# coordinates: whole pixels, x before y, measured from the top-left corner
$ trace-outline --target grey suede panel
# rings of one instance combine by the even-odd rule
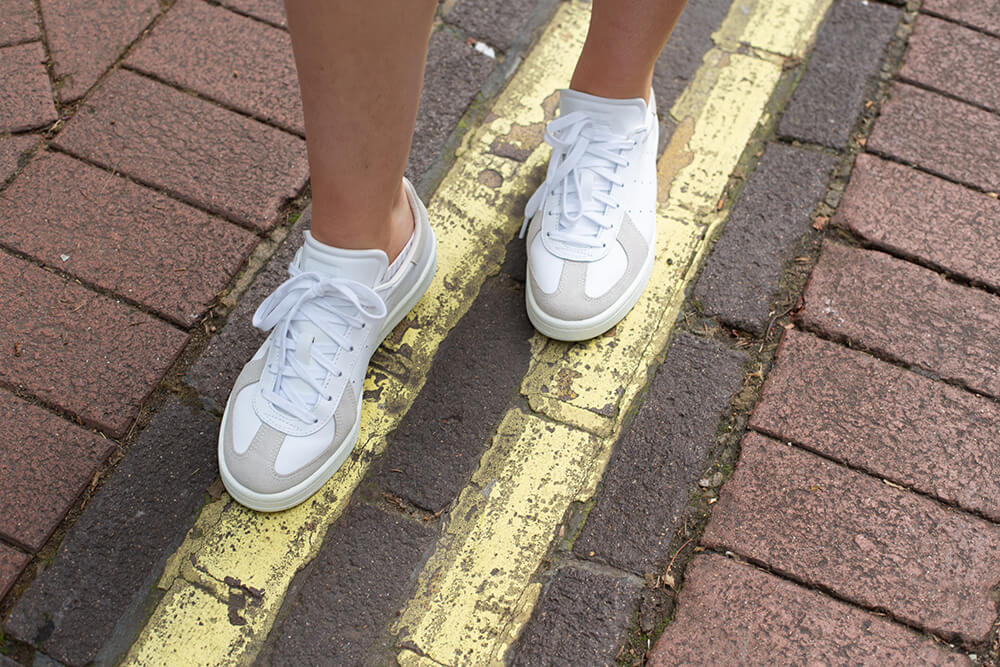
[[[627,265],[624,274],[606,293],[598,297],[588,297],[585,292],[586,273],[592,262],[565,261],[559,284],[555,292],[548,294],[542,291],[532,275],[531,280],[532,296],[539,309],[551,317],[574,322],[588,319],[608,310],[626,291],[635,281],[640,272],[648,251],[648,244],[627,214],[619,231],[618,240],[624,248],[627,259]]]
[[[238,482],[250,490],[258,493],[269,494],[284,491],[300,483],[318,470],[335,453],[357,421],[357,401],[348,386],[343,392],[334,414],[336,428],[334,440],[312,462],[293,473],[286,475],[278,474],[275,470],[275,462],[286,438],[285,434],[266,424],[260,426],[247,451],[238,455],[233,447],[233,440],[231,420],[227,422],[224,438],[224,456],[227,469]]]
[[[266,355],[259,359],[251,361],[245,364],[235,382],[230,396],[235,396],[243,389],[251,384],[258,382],[266,365],[267,359]]]

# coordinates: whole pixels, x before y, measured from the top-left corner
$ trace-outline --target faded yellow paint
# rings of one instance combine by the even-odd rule
[[[438,663],[428,658],[419,655],[409,650],[404,649],[398,653],[396,657],[400,667],[441,667],[440,663]]]
[[[143,665],[194,665],[209,664],[212,656],[225,656],[230,647],[229,636],[231,626],[228,608],[210,594],[182,579],[176,579],[159,605],[174,614],[173,622],[158,623],[146,630],[147,640],[133,649],[132,662]]]
[[[804,55],[816,33],[819,25],[832,0],[736,0],[730,8],[729,12],[715,38],[721,47],[732,50],[741,44],[782,56],[799,57]]]
[[[612,332],[592,340],[573,344],[548,341],[534,360],[520,388],[532,408],[555,419],[601,435],[611,435],[631,397],[646,381],[646,368],[662,347],[658,333],[672,326],[673,318],[666,318],[668,305],[683,286],[684,278],[697,250],[703,244],[708,218],[716,213],[717,205],[779,79],[782,68],[772,63],[745,55],[720,53],[704,59],[715,85],[705,90],[699,107],[688,93],[676,107],[687,114],[679,120],[684,131],[675,133],[659,161],[660,180],[668,188],[658,214],[657,260],[648,287],[631,313]],[[696,90],[709,75],[698,72],[691,87]]]
[[[534,359],[522,383],[521,392],[527,397],[531,408],[554,419],[602,436],[611,436],[619,420],[619,409],[627,387],[634,383],[644,384],[647,345],[663,325],[662,318],[666,304],[682,281],[689,263],[704,232],[704,228],[660,215],[658,221],[657,258],[649,284],[630,314],[609,333],[591,340],[572,344],[549,340]]]
[[[740,54],[715,48],[706,55],[697,76],[671,112],[680,125],[658,166],[663,197],[658,212],[657,262],[647,290],[628,317],[609,334],[584,343],[566,344],[536,336],[532,342],[532,362],[521,388],[532,410],[553,419],[544,429],[531,426],[533,418],[512,410],[472,482],[450,514],[454,519],[420,577],[417,591],[394,628],[400,640],[410,642],[427,658],[446,665],[503,664],[505,655],[527,621],[541,588],[533,578],[549,548],[555,527],[573,500],[585,500],[594,494],[627,410],[646,383],[648,369],[667,344],[684,299],[686,287],[707,252],[707,240],[728,214],[719,207],[731,174],[758,125],[766,119],[766,106],[781,76],[782,60],[769,53]],[[783,12],[776,3],[756,2],[753,9],[784,20],[783,26],[795,35],[795,48],[808,43],[823,12]],[[746,20],[755,30],[746,33],[757,47],[782,48],[775,40],[768,41],[752,11]],[[504,433],[521,430],[513,446]],[[555,461],[551,452],[560,452],[563,458]]]
[[[267,634],[293,575],[314,557],[328,526],[336,520],[373,459],[384,450],[387,439],[420,390],[437,347],[474,300],[485,277],[498,271],[507,241],[521,225],[521,209],[515,206],[532,187],[546,161],[547,147],[538,145],[524,162],[494,155],[490,149],[506,130],[536,126],[552,115],[552,93],[567,81],[586,32],[588,5],[578,2],[563,6],[523,66],[495,103],[490,121],[478,128],[457,152],[458,159],[427,205],[437,235],[439,270],[427,294],[377,353],[366,381],[361,433],[354,454],[318,494],[300,506],[278,514],[261,514],[244,508],[225,497],[207,506],[179,550],[170,558],[159,586],[164,589],[188,591],[195,583],[199,594],[165,595],[126,658],[128,665],[177,665],[177,637],[197,636],[204,618],[226,618],[234,584],[261,592],[259,603],[245,608],[239,625],[215,623],[212,640],[185,665],[249,665]],[[516,139],[524,141],[522,129]]]
[[[402,650],[396,658],[405,665],[500,663],[534,608],[541,586],[532,579],[547,551],[554,531],[572,500],[589,498],[596,488],[627,409],[645,383],[647,368],[665,348],[684,296],[684,289],[706,250],[706,236],[727,214],[716,209],[730,174],[758,122],[782,70],[778,54],[795,56],[807,46],[830,0],[761,0],[738,0],[690,87],[671,111],[684,130],[675,134],[658,166],[666,198],[659,206],[657,261],[649,288],[631,314],[610,336],[571,346],[536,336],[532,341],[532,365],[521,387],[536,415],[513,410],[506,415],[469,486],[461,493],[449,524],[396,628],[419,652]],[[251,663],[270,628],[292,576],[313,558],[328,526],[336,520],[372,460],[384,450],[387,437],[417,396],[437,347],[472,303],[485,277],[498,269],[505,243],[522,222],[515,206],[540,178],[548,148],[537,145],[553,107],[552,91],[566,84],[586,32],[590,4],[574,0],[561,6],[539,42],[495,104],[483,125],[465,138],[454,165],[428,204],[439,242],[439,271],[427,295],[376,355],[367,380],[361,435],[355,454],[316,497],[288,512],[270,516],[245,510],[225,497],[208,505],[178,552],[169,561],[159,585],[167,592],[125,660],[138,665],[234,665]],[[741,43],[751,45],[750,55],[733,52]]]
[[[670,181],[669,189],[660,192],[660,200],[668,205],[667,213],[689,222],[699,222],[699,216],[715,211],[720,197],[748,141],[761,120],[766,105],[781,75],[780,65],[742,54],[730,54],[714,51],[704,58],[707,65],[696,74],[691,90],[696,90],[703,79],[713,80],[713,86],[698,100],[689,92],[684,93],[670,112],[679,123],[694,123],[689,133],[673,137],[660,159],[660,169],[682,161],[677,155],[689,156]],[[687,214],[672,212],[682,208]]]
[[[512,639],[515,634],[503,632],[527,592],[527,608],[533,607],[539,588],[527,586],[570,502],[577,497],[599,452],[605,448],[605,443],[596,436],[516,410],[508,411],[470,484],[460,496],[447,529],[418,582],[416,594],[405,607],[396,627],[400,641],[411,643],[439,663],[484,665],[498,662],[508,646],[500,638]]]

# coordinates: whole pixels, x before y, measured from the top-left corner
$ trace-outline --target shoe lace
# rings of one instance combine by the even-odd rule
[[[545,141],[554,148],[545,180],[530,198],[525,209],[525,218],[519,237],[524,237],[530,221],[538,211],[544,209],[549,198],[560,195],[560,199],[549,213],[559,217],[556,229],[546,232],[551,238],[581,248],[598,248],[606,245],[599,240],[601,232],[614,226],[606,214],[608,210],[620,208],[620,204],[611,194],[613,187],[624,185],[624,181],[615,173],[618,166],[629,166],[629,161],[621,152],[634,148],[647,132],[648,128],[640,128],[624,136],[614,134],[606,125],[600,124],[584,112],[572,112],[551,122],[546,129]]]
[[[338,349],[354,350],[347,333],[354,328],[362,328],[387,316],[387,308],[382,298],[366,285],[353,280],[304,271],[293,263],[289,267],[290,277],[260,304],[253,317],[253,325],[265,331],[275,330],[273,336],[274,346],[268,360],[269,368],[274,374],[273,385],[262,389],[261,396],[274,406],[306,423],[318,421],[310,411],[324,391],[322,384],[329,372],[340,378],[342,374],[333,361]],[[304,322],[310,322],[323,332],[328,340],[316,339],[311,344],[309,358],[322,372],[317,376],[295,355]],[[294,386],[292,379],[301,380],[313,392],[304,392]],[[325,400],[333,400],[328,394]]]

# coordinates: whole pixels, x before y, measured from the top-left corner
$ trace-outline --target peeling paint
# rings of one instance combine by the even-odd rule
[[[449,664],[495,664],[506,649],[498,634],[512,641],[515,634],[501,632],[510,623],[512,609],[533,607],[539,588],[533,587],[526,605],[522,599],[528,589],[526,585],[538,566],[567,507],[586,480],[594,456],[607,445],[594,435],[562,425],[554,424],[513,409],[503,419],[492,444],[472,480],[480,484],[500,479],[487,500],[469,486],[461,494],[440,547],[430,558],[417,585],[417,591],[403,611],[396,629],[402,643],[411,643],[438,662]]]
[[[494,105],[493,119],[467,138],[459,157],[427,205],[437,235],[439,268],[431,288],[415,309],[395,330],[378,354],[378,364],[366,377],[361,433],[353,454],[326,486],[312,498],[296,508],[276,514],[258,514],[224,498],[207,506],[177,553],[170,558],[159,585],[168,589],[124,661],[132,665],[238,665],[251,663],[269,631],[294,574],[314,558],[327,528],[336,520],[373,459],[383,453],[387,438],[418,394],[438,346],[473,302],[485,277],[499,270],[506,244],[522,224],[520,203],[547,159],[547,146],[537,146],[524,163],[494,155],[489,150],[499,127],[542,122],[553,114],[553,91],[567,80],[586,31],[585,4],[575,3],[561,10],[562,21],[556,20]],[[228,576],[262,593],[259,606],[248,604],[238,612],[245,625],[230,625]],[[213,622],[213,635],[197,653],[192,652],[188,637],[198,637],[206,618]],[[500,176],[499,188],[482,184],[478,176],[488,171]]]
[[[800,57],[806,52],[815,36],[820,22],[833,0],[736,0],[719,30],[713,37],[718,45],[733,51],[742,44],[770,53],[792,57]]]
[[[805,50],[831,0],[737,0],[691,85],[670,111],[680,124],[658,166],[666,197],[658,209],[657,259],[649,286],[631,314],[609,335],[574,345],[532,337],[532,363],[520,387],[533,414],[514,409],[506,415],[469,486],[460,495],[449,524],[394,629],[402,640],[397,658],[402,665],[501,664],[536,603],[541,588],[533,578],[570,503],[594,495],[626,411],[646,383],[647,370],[666,345],[683,300],[685,287],[706,251],[706,237],[727,215],[716,206],[781,74],[781,55],[794,56]],[[549,152],[538,134],[555,112],[555,90],[567,82],[587,31],[589,3],[574,0],[563,4],[480,128],[464,137],[456,162],[427,206],[439,240],[439,271],[428,294],[386,342],[366,380],[361,435],[354,454],[319,494],[297,508],[270,516],[246,510],[225,496],[206,506],[181,548],[170,558],[158,586],[167,591],[125,661],[134,665],[244,665],[252,662],[271,627],[292,577],[315,556],[328,526],[334,521],[420,390],[436,350],[474,300],[485,277],[499,270],[505,244],[522,224],[518,206],[540,176]],[[743,44],[751,45],[750,54],[733,52]]]

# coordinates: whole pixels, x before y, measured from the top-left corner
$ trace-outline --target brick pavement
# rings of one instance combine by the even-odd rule
[[[230,367],[238,368],[261,339],[248,323],[255,304],[283,276],[304,224],[285,239],[289,220],[302,209],[307,167],[298,85],[281,0],[232,0],[227,2],[132,0],[73,3],[60,0],[2,0],[0,8],[0,264],[0,422],[15,424],[0,435],[0,616],[5,617],[0,653],[12,650],[18,659],[79,664],[110,661],[125,652],[147,613],[143,602],[168,556],[184,537],[218,474],[213,457],[218,405],[211,400],[231,387]],[[433,168],[463,114],[495,70],[496,60],[475,51],[453,25],[434,33],[409,175],[418,181]],[[519,50],[529,47],[532,31],[551,9],[528,2],[520,9]],[[187,370],[208,339],[208,356],[230,366],[187,376]],[[238,302],[225,336],[208,336]],[[242,302],[239,294],[263,266],[265,271]]]
[[[926,0],[923,13],[874,2],[835,0],[784,115],[769,128],[761,158],[708,261],[683,323],[614,453],[597,497],[571,508],[537,577],[540,598],[509,659],[516,664],[745,663],[766,660],[943,664],[998,660],[996,586],[1000,584],[997,440],[1000,352],[993,333],[998,316],[996,155],[1000,126],[991,67],[1000,37],[1000,6],[968,0]],[[257,300],[279,281],[307,219],[288,225],[306,181],[301,119],[280,0],[181,0],[169,6],[138,0],[109,0],[98,7],[0,0],[0,81],[13,80],[27,92],[0,113],[0,335],[15,344],[0,350],[0,418],[25,425],[0,437],[0,593],[8,649],[21,662],[108,663],[123,655],[168,583],[155,583],[207,497],[218,496],[213,446],[217,414],[240,363],[260,341],[248,321]],[[310,564],[295,580],[260,659],[263,664],[384,658],[398,649],[384,631],[405,601],[437,535],[439,514],[454,506],[505,410],[518,404],[517,387],[532,353],[519,299],[524,257],[515,241],[500,275],[489,278],[468,314],[446,340],[417,402]],[[427,82],[409,174],[419,177],[451,159],[440,153],[473,98],[495,88],[503,70],[462,39],[480,39],[515,59],[550,13],[552,3],[461,0],[447,5],[431,44]],[[688,86],[730,4],[720,1],[692,2],[656,74],[662,111]],[[253,592],[239,581],[226,583],[234,625]],[[893,87],[878,84],[901,58],[894,34],[914,30]],[[483,327],[496,333],[494,355],[476,355]],[[804,292],[802,307],[789,316],[779,306]],[[864,154],[850,138],[867,132],[878,111]],[[167,219],[185,247],[171,252]],[[88,20],[101,29],[79,35]],[[667,137],[675,123],[662,113]]]
[[[896,80],[888,85],[869,137],[856,161],[849,145],[840,162],[854,167],[830,227],[814,237],[823,245],[793,318],[778,318],[780,345],[748,423],[733,474],[723,487],[686,572],[675,614],[652,650],[651,664],[747,664],[779,655],[791,662],[820,661],[831,664],[995,664],[999,660],[997,590],[1000,580],[1000,524],[997,520],[998,360],[995,246],[1000,227],[995,160],[987,158],[999,136],[992,77],[999,43],[994,33],[1000,5],[959,0],[927,0],[924,13],[904,12],[904,26],[913,26]],[[825,67],[819,45],[806,70]],[[799,138],[819,141],[805,132],[794,132]]]

